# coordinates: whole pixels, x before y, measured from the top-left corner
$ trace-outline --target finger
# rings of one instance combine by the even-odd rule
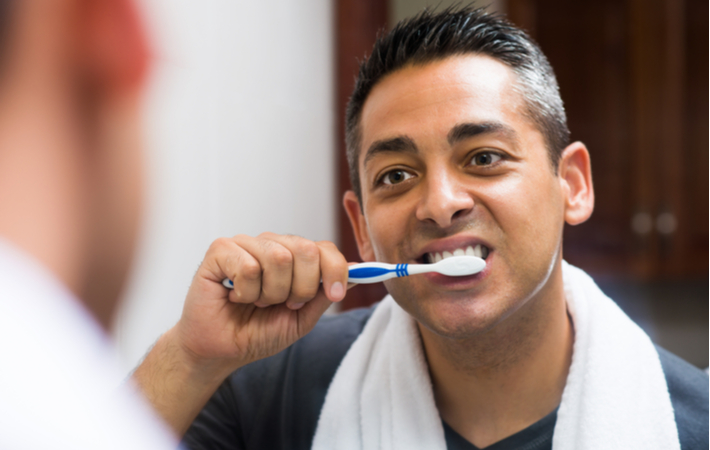
[[[315,242],[296,236],[283,236],[275,236],[274,239],[289,250],[293,256],[293,274],[290,294],[286,302],[287,306],[292,309],[298,309],[315,297],[319,289],[321,276],[320,267],[320,250]]]
[[[321,241],[317,243],[320,250],[320,258],[321,274],[325,293],[330,301],[337,302],[343,299],[345,295],[348,277],[348,264],[345,258],[333,243],[328,241]]]
[[[234,289],[229,294],[230,301],[241,303],[252,303],[258,299],[261,291],[261,268],[258,262],[244,249],[232,239],[222,238],[213,241],[200,268],[205,270],[205,275],[212,281],[220,284],[224,278],[228,278],[234,282]]]
[[[230,301],[237,303],[254,303],[260,299],[262,288],[262,269],[259,261],[243,248],[235,244],[236,248],[229,259],[226,266],[227,275],[233,282],[234,287],[229,297]]]
[[[258,261],[262,269],[261,278],[261,293],[256,306],[265,306],[283,303],[289,297],[293,272],[293,256],[288,249],[273,239],[275,235],[265,233],[256,238],[246,239],[238,243]]]

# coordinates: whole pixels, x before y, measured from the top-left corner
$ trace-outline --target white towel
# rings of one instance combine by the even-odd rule
[[[648,336],[621,311],[612,300],[605,296],[588,275],[581,270],[563,262],[563,276],[568,307],[575,326],[575,339],[572,363],[558,412],[553,441],[553,450],[570,449],[613,449],[674,450],[680,448],[671,402],[658,354]],[[434,400],[431,383],[415,321],[388,295],[378,306],[340,365],[329,388],[319,420],[312,448],[316,450],[377,449],[446,449],[444,431]]]

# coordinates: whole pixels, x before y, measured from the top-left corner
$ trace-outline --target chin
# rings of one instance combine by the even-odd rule
[[[492,329],[506,317],[510,308],[499,308],[504,303],[499,299],[489,299],[478,297],[468,296],[468,298],[422,298],[418,299],[419,304],[405,304],[398,302],[417,322],[439,336],[455,339],[465,339],[475,337]],[[399,298],[393,294],[394,299]]]

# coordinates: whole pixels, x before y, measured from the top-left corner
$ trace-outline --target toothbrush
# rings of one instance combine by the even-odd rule
[[[356,264],[349,267],[349,274],[348,283],[359,284],[368,284],[375,283],[398,277],[434,272],[449,276],[465,276],[474,274],[483,270],[486,266],[486,262],[482,258],[471,256],[453,256],[431,264],[392,264],[373,262]],[[227,289],[233,289],[233,283],[230,279],[226,278],[221,282]]]
[[[374,262],[357,264],[349,267],[349,278],[347,282],[357,284],[368,284],[380,282],[393,278],[433,272],[449,276],[465,276],[474,274],[483,270],[486,266],[486,262],[482,258],[471,256],[453,256],[432,264],[391,264]]]

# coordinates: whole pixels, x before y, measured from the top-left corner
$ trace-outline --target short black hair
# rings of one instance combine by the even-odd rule
[[[522,30],[513,25],[500,15],[486,12],[484,8],[453,6],[438,12],[428,8],[412,18],[401,21],[390,31],[378,37],[370,55],[361,63],[354,90],[346,109],[346,144],[351,184],[362,206],[362,198],[358,164],[361,141],[360,118],[363,106],[373,87],[385,76],[406,66],[422,65],[456,55],[475,54],[490,56],[510,67],[517,77],[514,88],[520,93],[525,103],[525,113],[543,135],[553,167],[556,173],[561,153],[569,143],[569,133],[564,109],[555,75],[551,66],[537,44]]]

